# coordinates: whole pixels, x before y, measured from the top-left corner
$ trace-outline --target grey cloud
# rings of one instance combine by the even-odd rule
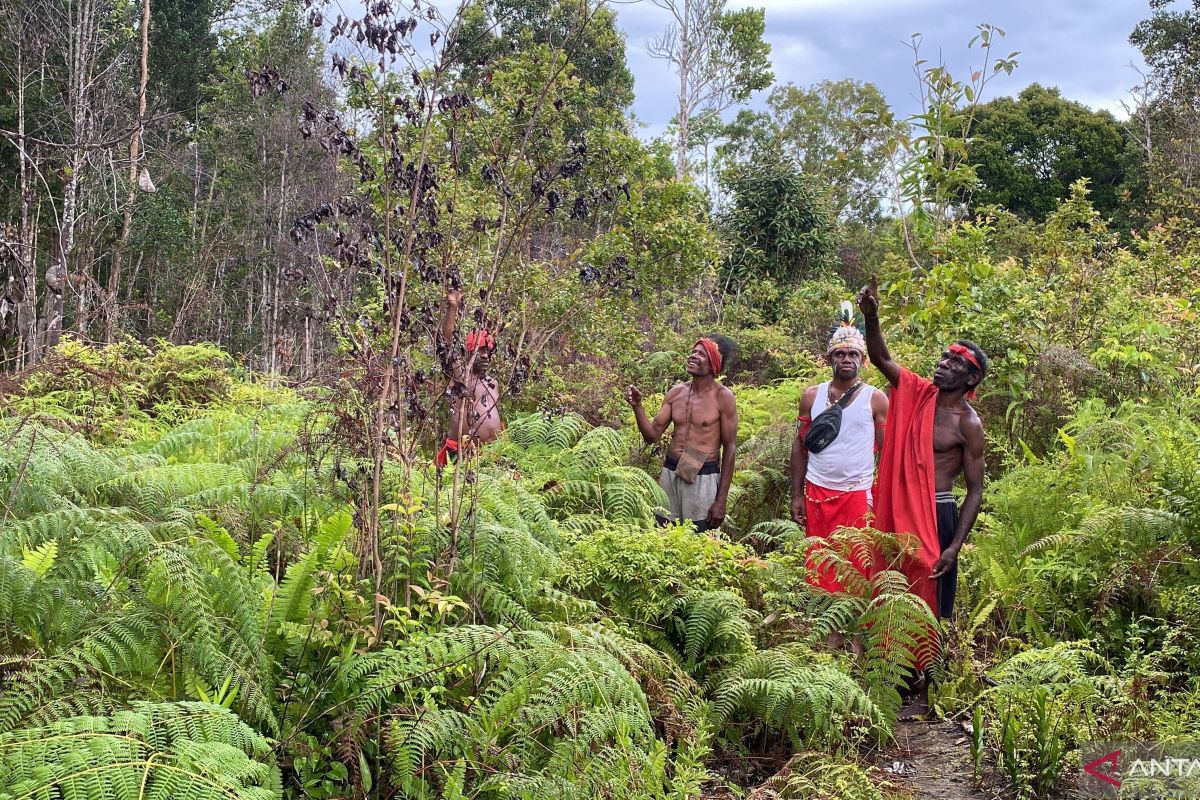
[[[987,98],[1015,94],[1032,82],[1059,87],[1067,98],[1120,113],[1120,102],[1140,79],[1129,63],[1142,66],[1140,55],[1127,41],[1131,29],[1150,12],[1145,2],[1097,2],[1093,0],[1015,0],[985,8],[944,0],[913,0],[903,3],[866,2],[837,4],[826,0],[767,0],[767,37],[772,45],[776,82],[808,85],[824,79],[851,78],[879,85],[898,115],[905,116],[917,109],[917,86],[907,42],[913,31],[923,33],[922,56],[933,64],[942,59],[956,76],[965,77],[969,69],[981,66],[980,50],[966,48],[978,22],[991,22],[1008,33],[996,42],[992,55],[1004,55],[1018,49],[1020,65],[1011,76],[1000,75],[987,89]],[[674,77],[663,63],[648,57],[645,45],[666,26],[666,13],[645,2],[616,6],[620,24],[627,36],[627,56],[636,81],[634,112],[647,126],[642,135],[660,134],[674,113]],[[751,105],[762,106],[761,95]]]

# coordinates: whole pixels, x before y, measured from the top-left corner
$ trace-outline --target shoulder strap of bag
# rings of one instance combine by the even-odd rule
[[[844,393],[835,404],[843,409],[845,409],[852,401],[857,392],[864,384],[860,381]]]

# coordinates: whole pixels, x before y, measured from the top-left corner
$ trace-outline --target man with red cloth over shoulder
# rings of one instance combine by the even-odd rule
[[[843,303],[839,321],[828,343],[826,358],[832,369],[832,380],[806,388],[800,400],[797,433],[791,448],[791,514],[794,521],[805,528],[808,536],[826,538],[838,527],[864,528],[873,503],[871,492],[875,471],[875,453],[881,448],[888,411],[888,400],[884,393],[861,381],[859,377],[866,359],[866,342],[853,323],[853,308],[848,301]],[[841,400],[844,405],[837,437],[819,452],[810,452],[804,442],[811,420]],[[833,593],[842,589],[831,568],[818,566],[819,554],[809,560],[816,574],[809,582]],[[851,561],[866,576],[870,571],[851,553]]]
[[[859,291],[858,302],[866,322],[866,341],[869,360],[891,383],[888,425],[878,470],[874,525],[878,530],[916,535],[920,549],[903,560],[901,566],[910,583],[911,591],[924,599],[932,611],[940,618],[950,617],[955,597],[958,554],[977,518],[982,500],[984,468],[984,436],[981,421],[968,402],[987,372],[987,357],[975,343],[961,339],[944,351],[929,381],[896,364],[891,358],[880,328],[877,280],[873,275],[870,284]],[[956,508],[952,487],[960,473],[965,479],[966,495],[961,508]]]
[[[487,373],[495,347],[494,336],[485,328],[469,331],[465,343],[466,360],[457,355],[452,358],[451,382],[446,394],[450,400],[449,432],[442,447],[435,456],[435,464],[439,469],[445,467],[448,461],[478,444],[486,444],[495,440],[504,427],[500,416],[498,382]],[[446,347],[453,348],[459,312],[463,295],[462,290],[449,290],[446,297],[446,307],[440,332]]]
[[[669,424],[674,426],[659,481],[668,499],[668,518],[662,522],[691,520],[699,531],[719,529],[726,515],[726,504],[734,468],[738,419],[735,399],[732,391],[716,380],[733,349],[733,343],[723,336],[708,336],[696,342],[686,362],[686,370],[691,380],[676,385],[666,392],[661,409],[651,419],[642,406],[642,394],[636,386],[629,386],[625,397],[634,410],[636,422],[645,442],[651,445],[660,440]]]

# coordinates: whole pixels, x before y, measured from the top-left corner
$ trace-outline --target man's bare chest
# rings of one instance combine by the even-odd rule
[[[959,450],[964,446],[964,439],[961,432],[959,414],[939,408],[935,413],[933,428],[933,448],[936,453],[944,453]]]
[[[477,405],[487,405],[494,404],[498,399],[498,386],[495,379],[488,377],[475,380],[473,384],[472,391],[475,401]]]
[[[715,398],[703,397],[692,397],[680,403],[673,410],[672,416],[676,427],[687,427],[698,432],[718,428],[720,421],[720,413]]]

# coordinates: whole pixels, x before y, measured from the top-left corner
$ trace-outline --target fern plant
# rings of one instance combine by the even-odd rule
[[[282,798],[281,773],[273,761],[272,743],[248,727],[227,709],[203,703],[133,703],[126,709],[107,716],[67,717],[40,727],[18,729],[0,735],[0,799],[9,800],[49,797],[102,797],[117,800],[230,800],[272,800]]]

